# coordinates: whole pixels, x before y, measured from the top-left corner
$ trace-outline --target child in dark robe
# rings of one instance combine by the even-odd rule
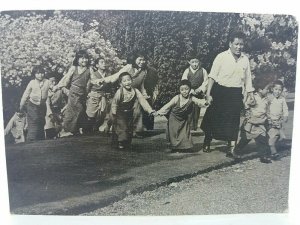
[[[195,97],[190,95],[191,87],[191,83],[187,80],[181,80],[180,85],[180,94],[175,96],[172,100],[160,109],[156,114],[159,115],[167,115],[170,111],[167,127],[167,139],[170,143],[170,146],[173,151],[178,151],[183,150],[187,151],[192,149],[193,145],[191,133],[191,123],[193,112],[194,104],[200,107],[204,107],[206,105],[206,101],[203,99],[199,99]]]
[[[114,129],[117,136],[118,145],[119,149],[123,149],[130,146],[132,139],[134,126],[133,123],[133,118],[134,106],[137,100],[144,110],[150,114],[154,114],[154,111],[138,89],[132,87],[132,78],[128,72],[122,72],[119,77],[121,87],[117,91],[112,101],[111,108],[111,113]]]

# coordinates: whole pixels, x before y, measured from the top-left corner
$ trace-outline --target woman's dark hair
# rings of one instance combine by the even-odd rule
[[[246,38],[246,36],[243,32],[239,31],[235,31],[231,33],[229,37],[229,42],[233,42],[235,38],[241,39],[245,40]]]
[[[135,51],[129,55],[127,59],[127,63],[129,64],[133,64],[131,65],[135,68],[139,68],[138,67],[136,64],[136,59],[140,57],[142,57],[146,60],[147,60],[146,55],[143,51]],[[144,66],[145,68],[146,66],[146,62]]]
[[[78,66],[79,57],[80,58],[87,58],[88,60],[87,66],[91,65],[90,64],[90,59],[86,51],[85,50],[81,50],[77,52],[74,60],[73,63],[74,66]]]
[[[187,85],[191,90],[191,82],[188,80],[185,79],[180,81],[180,86]]]
[[[123,77],[128,76],[132,79],[130,74],[127,72],[122,72],[119,76],[119,83],[121,83]]]
[[[32,75],[34,76],[38,73],[46,74],[45,73],[45,71],[43,67],[41,66],[37,66],[33,68],[32,71]]]

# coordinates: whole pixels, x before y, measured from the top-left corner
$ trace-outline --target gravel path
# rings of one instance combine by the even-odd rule
[[[153,191],[149,191],[134,195],[129,195],[124,199],[111,205],[82,215],[109,215],[113,216],[120,215],[194,215],[217,214],[256,213],[278,213],[287,212],[288,204],[288,186],[290,162],[290,155],[270,164],[260,163],[258,159],[249,160],[239,164],[202,175],[176,183],[172,183],[167,186],[161,187]]]

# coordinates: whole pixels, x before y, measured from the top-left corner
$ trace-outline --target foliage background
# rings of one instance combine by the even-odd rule
[[[271,72],[285,78],[285,84],[289,91],[294,91],[296,75],[297,45],[298,24],[293,16],[287,15],[270,15],[219,13],[151,11],[14,11],[11,12],[2,12],[0,16],[1,60],[1,71],[4,111],[4,118],[6,122],[13,112],[12,106],[19,103],[20,97],[30,78],[30,72],[33,65],[41,63],[50,71],[59,63],[68,68],[76,50],[84,48],[89,50],[90,54],[95,57],[99,54],[103,54],[109,62],[109,68],[111,72],[117,71],[123,62],[132,51],[138,49],[146,52],[149,64],[158,70],[159,78],[159,92],[155,105],[157,109],[171,99],[178,91],[178,83],[184,70],[187,66],[187,56],[194,51],[198,54],[204,68],[209,72],[213,61],[217,54],[228,48],[228,35],[234,30],[243,30],[247,35],[247,45],[245,51],[249,55],[253,76],[262,76]]]

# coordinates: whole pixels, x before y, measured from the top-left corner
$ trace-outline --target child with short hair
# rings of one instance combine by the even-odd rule
[[[282,126],[283,122],[287,122],[288,120],[288,107],[285,99],[282,95],[283,89],[283,83],[279,80],[278,80],[273,83],[271,90],[272,95],[269,96],[268,118],[269,126],[268,134],[269,136],[269,143],[271,150],[272,158],[276,160],[279,156],[275,145],[279,139],[282,132]]]
[[[9,134],[11,134],[12,135],[14,139],[14,143],[20,143],[25,142],[25,133],[27,129],[27,121],[26,114],[23,112],[19,110],[17,110],[10,120],[6,126],[5,131],[5,136]]]
[[[45,133],[46,139],[54,139],[59,137],[59,132],[61,131],[62,127],[62,110],[65,106],[67,102],[67,97],[69,93],[69,90],[65,88],[59,89],[54,92],[53,89],[56,84],[57,84],[56,77],[52,75],[52,76],[49,77],[50,86],[49,87],[48,95],[50,103],[50,105],[52,113],[51,115],[46,115],[45,121],[46,119],[46,121],[44,129],[45,129]]]
[[[202,66],[198,56],[195,54],[191,54],[188,59],[188,62],[190,66],[184,71],[182,78],[182,80],[186,80],[190,81],[191,85],[191,94],[200,99],[204,98],[207,88],[208,80],[208,76],[207,72]],[[199,107],[195,104],[194,103],[193,113],[192,126],[192,130],[196,131],[198,127],[198,123],[200,115],[200,107]]]
[[[241,130],[240,136],[241,138],[238,143],[233,150],[233,155],[235,159],[240,159],[242,151],[247,144],[253,139],[254,139],[260,151],[260,161],[263,163],[271,163],[270,154],[270,149],[268,144],[268,140],[267,131],[265,126],[267,121],[267,116],[268,102],[267,95],[269,86],[269,82],[265,82],[262,80],[257,80],[254,85],[255,89],[254,93],[253,98],[248,98],[246,102],[246,107],[249,107],[249,112],[242,125]]]
[[[202,107],[206,106],[206,101],[203,99],[199,99],[195,97],[190,95],[191,85],[190,81],[186,80],[181,80],[179,90],[180,94],[173,97],[171,101],[162,107],[156,114],[159,115],[165,115],[169,113],[169,117],[167,127],[167,139],[170,143],[172,151],[178,151],[182,150],[186,151],[190,150],[193,146],[192,138],[191,133],[191,123],[193,112],[194,105],[197,105],[198,107]]]
[[[121,86],[117,91],[112,101],[111,108],[111,113],[115,134],[116,132],[118,143],[118,148],[123,149],[130,146],[132,139],[134,126],[133,123],[133,116],[134,106],[137,100],[144,110],[150,114],[154,114],[154,111],[138,89],[132,87],[132,77],[128,72],[124,72],[119,75],[120,84]]]
[[[111,88],[111,84],[103,82],[105,77],[109,76],[106,71],[106,63],[104,58],[100,57],[95,60],[95,66],[97,71],[91,70],[90,91],[88,94],[86,105],[86,113],[88,117],[89,129],[90,133],[92,131],[99,131],[99,127],[103,124],[107,113],[108,104],[107,93],[109,93]]]
[[[44,131],[45,120],[45,116],[52,114],[49,101],[48,94],[50,83],[48,79],[45,79],[45,70],[40,66],[36,66],[38,67],[33,68],[32,73],[35,79],[31,80],[27,86],[25,90],[21,99],[20,106],[20,111],[24,111],[23,110],[26,104],[27,113],[28,131],[27,136],[27,140],[30,141],[37,140],[41,140],[45,138]]]

